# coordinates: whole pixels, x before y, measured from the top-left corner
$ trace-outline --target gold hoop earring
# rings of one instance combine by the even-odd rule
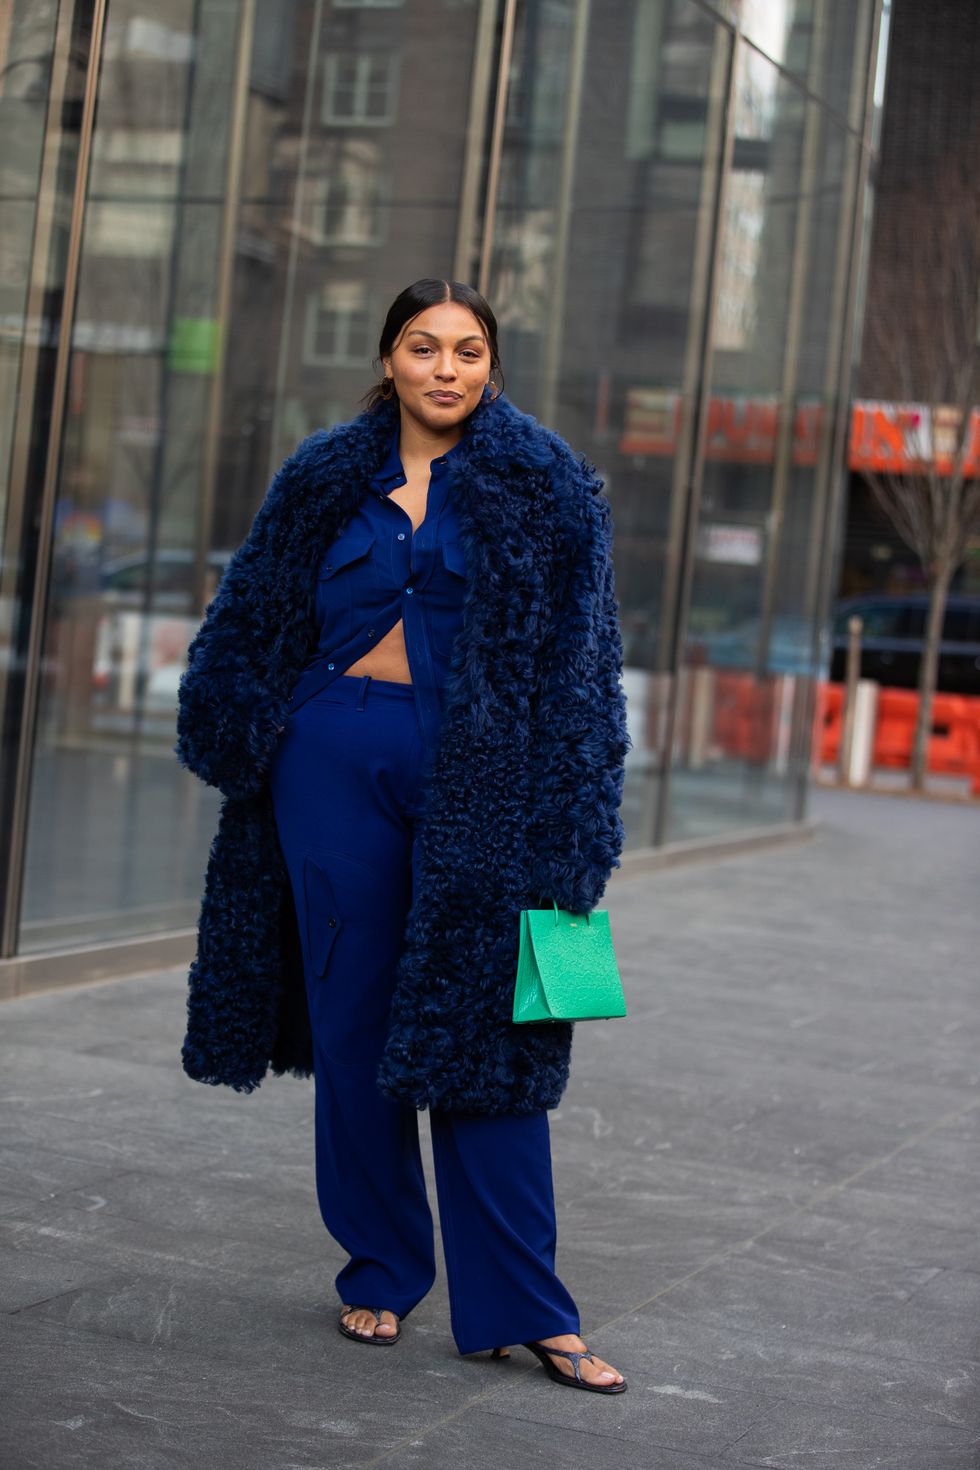
[[[386,375],[379,385],[379,390],[381,398],[386,401],[390,400],[394,395],[394,380]]]

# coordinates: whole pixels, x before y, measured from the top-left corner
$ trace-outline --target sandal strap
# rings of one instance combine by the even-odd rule
[[[377,1325],[383,1325],[381,1319],[381,1315],[384,1310],[390,1310],[377,1307],[371,1307],[356,1305],[342,1306],[341,1318],[355,1311],[362,1310],[370,1311],[374,1315]],[[392,1315],[398,1320],[398,1315],[392,1312]]]
[[[564,1350],[547,1347],[543,1344],[539,1344],[545,1353],[558,1355],[568,1358],[573,1364],[576,1379],[581,1381],[580,1363],[583,1358],[591,1362],[593,1358],[591,1350],[579,1351]]]

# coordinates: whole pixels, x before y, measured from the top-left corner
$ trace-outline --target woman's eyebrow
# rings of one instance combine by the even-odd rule
[[[406,335],[419,335],[427,337],[436,342],[440,341],[439,337],[422,329],[413,329]],[[479,334],[473,334],[458,339],[456,345],[469,341],[476,341],[482,343],[483,339]]]

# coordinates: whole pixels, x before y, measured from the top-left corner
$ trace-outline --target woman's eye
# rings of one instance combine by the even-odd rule
[[[479,360],[481,355],[478,349],[465,349],[461,355],[470,360]],[[421,345],[411,349],[414,355],[427,355],[434,350],[429,347]]]

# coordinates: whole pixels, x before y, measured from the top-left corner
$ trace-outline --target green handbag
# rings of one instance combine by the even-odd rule
[[[626,1004],[612,943],[608,911],[597,909],[582,915],[559,909],[554,901],[552,910],[521,910],[519,952],[512,1020],[518,1023],[614,1018],[626,1016]]]

